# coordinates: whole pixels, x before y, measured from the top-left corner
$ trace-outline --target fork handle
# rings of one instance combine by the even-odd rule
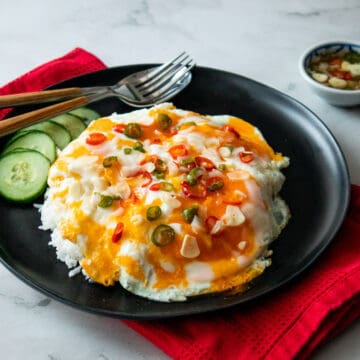
[[[0,121],[0,137],[13,132],[21,128],[41,121],[54,116],[71,110],[77,107],[85,105],[89,102],[89,98],[85,96],[75,98],[60,103],[36,110],[23,114],[9,118]]]
[[[0,96],[0,108],[12,107],[20,105],[40,103],[53,101],[61,99],[72,98],[76,96],[80,96],[83,92],[82,88],[76,87],[67,88],[52,90],[48,90],[15,94],[7,95]]]

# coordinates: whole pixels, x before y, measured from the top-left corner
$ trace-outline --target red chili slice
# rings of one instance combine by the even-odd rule
[[[91,133],[86,139],[86,143],[90,145],[98,145],[102,143],[107,139],[105,135],[102,133]]]
[[[209,171],[216,168],[213,162],[207,158],[205,157],[204,157],[199,156],[195,157],[195,162],[198,167],[202,167]]]
[[[180,184],[182,185],[182,190],[184,195],[190,198],[201,199],[205,198],[207,195],[207,189],[205,185],[201,183],[195,184],[197,185],[191,186],[188,181],[184,181]]]
[[[169,151],[171,155],[174,159],[177,159],[179,157],[186,156],[188,152],[185,146],[186,145],[180,144],[178,145],[176,145],[170,148]]]
[[[156,138],[152,140],[151,143],[154,144],[161,144],[162,142],[160,138]]]
[[[253,161],[254,157],[253,153],[248,151],[242,151],[244,152],[240,152],[239,155],[240,160],[244,163],[251,163],[249,162]]]
[[[342,62],[342,59],[340,58],[333,58],[327,62],[331,65],[336,65],[341,66]]]
[[[208,232],[210,233],[213,228],[218,220],[219,219],[214,216],[211,216],[207,217],[205,221],[205,225],[207,229]]]
[[[124,228],[124,224],[121,222],[119,222],[116,227],[112,236],[112,241],[113,243],[117,243],[121,238],[123,233]]]
[[[240,138],[240,134],[232,127],[227,125],[224,128],[225,132],[227,132],[233,134],[236,138]]]
[[[331,71],[331,75],[333,76],[341,79],[350,80],[352,77],[351,73],[336,69],[336,70]]]
[[[112,130],[119,133],[123,133],[124,132],[125,124],[119,124],[115,125],[112,129],[114,129]]]
[[[159,191],[160,189],[160,184],[158,183],[156,183],[152,185],[149,187],[149,190],[154,191]]]
[[[130,200],[134,203],[135,203],[139,200],[138,199],[134,192],[132,192],[130,196]]]
[[[141,185],[141,187],[145,187],[149,185],[152,181],[152,177],[150,173],[146,171],[142,171],[139,175],[140,175],[147,180],[146,182]]]

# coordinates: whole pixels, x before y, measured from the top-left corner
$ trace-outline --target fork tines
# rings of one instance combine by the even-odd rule
[[[133,85],[136,89],[143,97],[152,96],[157,97],[164,93],[178,82],[182,80],[186,75],[195,65],[194,61],[186,52],[182,52],[182,53],[170,61],[160,66],[141,78]]]

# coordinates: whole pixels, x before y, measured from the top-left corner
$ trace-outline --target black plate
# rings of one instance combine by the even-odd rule
[[[204,114],[230,114],[243,118],[257,126],[275,149],[290,157],[292,165],[284,171],[287,178],[282,194],[291,209],[292,218],[280,237],[273,244],[273,265],[261,276],[254,281],[252,286],[247,292],[231,296],[217,295],[194,298],[184,303],[162,303],[150,301],[133,295],[122,289],[120,285],[108,288],[86,282],[81,275],[70,279],[65,265],[56,260],[54,248],[48,246],[49,233],[36,229],[40,225],[39,214],[32,206],[19,206],[0,201],[0,255],[2,263],[22,280],[49,296],[79,309],[114,317],[139,319],[162,318],[213,311],[244,303],[259,297],[287,283],[311,264],[334,238],[344,218],[349,200],[349,179],[347,167],[342,153],[334,138],[318,117],[297,101],[273,89],[238,75],[207,68],[197,67],[193,72],[192,84],[172,100],[177,107],[192,110]],[[108,85],[133,72],[145,69],[151,65],[134,65],[108,69],[72,79],[62,83],[57,87]],[[109,98],[91,106],[104,116],[114,112],[127,112],[133,110],[115,98]]]

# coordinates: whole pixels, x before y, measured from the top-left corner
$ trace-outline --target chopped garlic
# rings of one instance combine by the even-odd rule
[[[341,69],[345,71],[349,71],[352,75],[353,76],[360,76],[360,64],[358,63],[352,64],[347,61],[343,61],[341,67]]]
[[[194,258],[198,257],[200,254],[200,250],[198,246],[197,239],[193,236],[186,234],[183,239],[182,246],[180,252],[183,257],[191,259]]]
[[[213,235],[220,233],[223,229],[224,231],[225,226],[224,222],[220,220],[216,221],[216,222],[211,230],[210,234]]]
[[[231,155],[231,151],[229,147],[221,147],[219,150],[220,155],[224,158],[230,157]]]
[[[245,221],[245,217],[241,210],[240,210],[238,206],[231,205],[227,205],[226,211],[223,217],[224,223],[228,226],[236,226],[240,225]]]
[[[244,250],[246,246],[246,241],[240,241],[238,245],[238,247],[240,250]]]
[[[340,79],[335,77],[331,77],[329,80],[329,84],[334,87],[337,88],[342,89],[346,87],[347,85],[347,81],[343,79]]]
[[[312,75],[313,79],[321,83],[323,83],[327,81],[328,80],[328,76],[325,74],[314,72],[312,72]]]

